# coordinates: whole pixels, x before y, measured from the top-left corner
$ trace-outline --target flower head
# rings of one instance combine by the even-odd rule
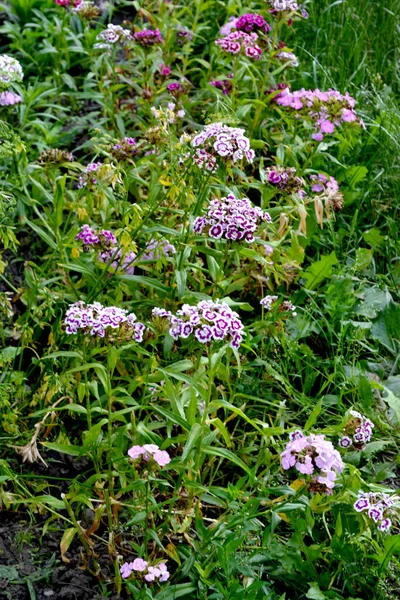
[[[254,235],[262,222],[272,222],[269,213],[263,211],[258,207],[254,207],[247,198],[237,199],[232,193],[227,196],[221,199],[213,199],[209,203],[206,215],[195,219],[192,228],[197,233],[202,233],[205,228],[208,232],[209,236],[215,239],[223,237],[229,240],[243,240],[249,243],[254,241]]]
[[[261,58],[263,52],[260,46],[256,42],[258,39],[258,35],[253,32],[249,34],[242,31],[234,31],[226,36],[216,40],[215,44],[221,48],[225,53],[236,55],[240,53],[243,54],[249,58],[257,60]]]
[[[2,54],[0,57],[0,88],[8,87],[11,84],[16,83],[20,83],[23,78],[23,73],[22,68],[18,60],[6,54]]]
[[[301,431],[297,431],[290,435],[290,439],[281,455],[282,467],[286,469],[294,468],[304,475],[313,475],[308,488],[313,491],[321,491],[326,494],[330,494],[335,484],[337,474],[343,470],[344,466],[339,453],[333,446],[331,442],[327,441],[323,435],[319,435],[311,434],[305,437]]]
[[[152,30],[150,29],[144,29],[134,33],[133,37],[135,42],[139,44],[144,47],[159,45],[163,43],[163,38],[159,30],[159,29]]]
[[[80,331],[85,335],[89,335],[102,338],[106,336],[113,338],[117,337],[120,339],[135,339],[136,342],[142,342],[145,327],[142,323],[136,322],[136,315],[125,310],[114,306],[106,307],[97,302],[90,304],[86,304],[81,301],[70,305],[66,312],[64,319],[65,330],[68,335],[72,335],[76,334]],[[112,330],[118,330],[114,334]]]
[[[11,91],[5,91],[0,93],[0,106],[11,106],[19,103],[22,102],[22,97],[17,94]]]
[[[219,123],[214,123],[205,126],[203,131],[193,137],[191,144],[195,151],[194,159],[196,163],[200,167],[210,171],[216,171],[218,165],[217,160],[231,161],[235,163],[245,158],[247,162],[252,163],[255,155],[254,151],[250,147],[250,140],[245,135],[245,130],[241,128],[232,127]]]
[[[166,318],[169,324],[169,332],[174,340],[185,339],[193,335],[196,340],[203,344],[213,341],[219,342],[226,339],[230,341],[231,347],[237,349],[240,345],[244,327],[237,313],[233,311],[227,304],[219,301],[215,302],[211,300],[204,300],[193,306],[185,303],[179,311],[174,315],[169,311],[155,307],[152,312],[154,317]]]

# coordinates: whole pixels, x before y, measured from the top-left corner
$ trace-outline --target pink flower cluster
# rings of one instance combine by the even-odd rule
[[[22,102],[22,97],[17,94],[11,91],[5,91],[0,93],[0,106],[11,106],[19,103]]]
[[[254,207],[247,198],[237,199],[232,193],[221,199],[213,199],[209,203],[206,215],[196,218],[193,224],[193,230],[197,233],[202,233],[205,227],[208,229],[207,234],[214,239],[219,239],[223,237],[230,240],[244,240],[249,243],[254,242],[254,235],[261,221],[271,222],[271,218],[268,212],[264,212],[258,207]]]
[[[132,158],[136,153],[137,155],[136,139],[131,137],[125,137],[117,143],[113,144],[113,145],[110,151],[112,155],[118,160],[123,160],[128,158]]]
[[[158,28],[154,30],[144,29],[134,33],[133,38],[136,42],[145,47],[149,46],[158,45],[163,43],[163,38]]]
[[[340,454],[333,446],[331,442],[325,440],[325,436],[312,434],[305,436],[299,429],[288,436],[290,440],[287,444],[285,449],[281,454],[282,467],[286,470],[293,467],[300,473],[304,475],[314,475],[309,486],[310,491],[321,491],[328,495],[332,493],[338,473],[342,471],[344,467]]]
[[[248,34],[243,31],[234,31],[226,36],[218,39],[215,42],[222,50],[228,53],[236,55],[242,52],[249,58],[257,60],[261,58],[263,52],[260,46],[257,45],[258,35],[253,32]]]
[[[161,467],[163,467],[170,463],[171,459],[169,454],[165,451],[160,450],[159,446],[152,444],[146,444],[143,446],[135,445],[128,450],[128,454],[134,461],[141,457],[147,462],[152,459]]]
[[[278,299],[278,296],[274,295],[267,295],[259,302],[267,311],[271,310]],[[279,306],[279,312],[291,312],[293,317],[297,315],[296,308],[290,301],[283,301]]]
[[[120,568],[120,572],[123,579],[129,578],[134,571],[142,573],[146,571],[144,578],[147,582],[152,582],[156,580],[160,582],[164,582],[168,580],[170,576],[170,574],[165,563],[160,563],[155,566],[149,566],[147,561],[140,558],[136,558],[135,560],[129,563],[124,563]]]
[[[152,238],[146,245],[143,253],[140,258],[141,261],[151,261],[158,260],[163,257],[169,257],[176,254],[176,249],[174,245],[164,238],[157,240]]]
[[[372,438],[374,425],[371,421],[356,411],[349,410],[351,417],[347,424],[345,425],[344,430],[345,435],[339,440],[339,445],[343,448],[347,448],[351,446],[361,451],[365,446]]]
[[[282,191],[282,192],[291,193],[299,192],[304,185],[304,181],[296,175],[296,169],[293,167],[268,167],[265,171],[268,183]]]
[[[238,349],[242,341],[242,333],[244,327],[237,313],[233,311],[227,304],[219,301],[206,300],[200,302],[195,306],[184,304],[175,316],[168,310],[158,308],[154,308],[152,312],[153,316],[167,319],[170,325],[169,333],[175,341],[180,338],[186,339],[193,334],[196,339],[203,344],[215,341],[221,341],[226,338],[230,339],[231,348]]]
[[[269,33],[272,29],[268,22],[261,15],[252,13],[247,13],[236,19],[235,23],[235,27],[238,31],[242,31],[246,33],[257,32],[265,33],[265,34]]]
[[[86,187],[89,183],[93,185],[97,185],[97,179],[93,175],[98,169],[102,167],[103,163],[97,162],[99,163],[88,163],[84,169],[83,174],[79,177],[78,186],[79,189]]]
[[[76,334],[80,331],[85,335],[90,335],[104,338],[108,329],[116,330],[121,328],[121,337],[129,337],[135,339],[136,342],[142,342],[145,327],[142,323],[136,322],[136,315],[125,310],[114,306],[108,307],[103,307],[98,301],[90,305],[80,301],[69,306],[65,314],[64,323],[67,335]]]
[[[117,248],[117,239],[111,231],[107,230],[102,230],[97,233],[88,224],[84,224],[75,239],[82,242],[84,247],[84,251],[89,251],[90,246],[100,250],[97,257],[100,262],[106,263],[110,267],[116,270],[120,269],[128,274],[134,274],[134,265],[137,255],[133,252],[127,252],[124,256],[121,249]]]
[[[392,521],[388,516],[395,504],[392,498],[388,494],[381,492],[365,492],[359,491],[359,498],[354,504],[354,509],[358,512],[367,511],[369,516],[377,525],[378,531],[387,532],[391,529]]]
[[[331,176],[327,176],[321,173],[317,175],[310,175],[310,179],[312,183],[311,190],[316,193],[329,192],[339,192],[339,186],[337,180]]]
[[[217,80],[213,79],[210,83],[210,85],[211,85],[217,89],[221,90],[224,95],[228,95],[231,93],[232,89],[232,82],[229,78],[225,78],[227,79]]]
[[[81,0],[55,0],[55,3],[60,6],[65,7],[69,7],[73,6],[74,7],[80,4]]]
[[[322,141],[325,134],[330,134],[335,132],[336,127],[340,126],[344,123],[357,123],[364,127],[363,121],[357,116],[354,110],[355,100],[346,92],[344,96],[338,91],[331,89],[326,92],[322,92],[317,89],[313,91],[303,89],[299,91],[290,92],[288,87],[275,98],[275,102],[282,106],[290,108],[296,111],[296,117],[307,116],[314,125],[315,130],[311,137],[317,141]]]
[[[250,140],[244,135],[245,129],[230,127],[219,122],[211,124],[205,126],[203,131],[195,136],[192,140],[192,146],[197,149],[194,158],[195,162],[201,167],[213,172],[217,170],[217,159],[221,158],[234,161],[234,163],[245,158],[249,163],[253,162],[255,155],[254,151],[250,147]]]

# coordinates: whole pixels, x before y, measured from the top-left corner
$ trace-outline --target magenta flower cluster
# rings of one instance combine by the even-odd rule
[[[142,323],[136,322],[136,315],[125,310],[114,306],[108,307],[104,307],[98,301],[91,304],[86,304],[82,300],[69,306],[64,317],[64,323],[67,335],[76,334],[80,331],[85,335],[89,335],[97,337],[104,338],[108,331],[120,329],[124,337],[131,337],[137,342],[142,342],[145,327]]]
[[[170,463],[171,459],[169,454],[165,451],[160,450],[159,446],[152,444],[146,444],[143,446],[135,445],[128,450],[128,455],[134,460],[141,458],[147,462],[152,459],[156,462],[158,466],[163,467]]]
[[[269,23],[261,15],[252,13],[247,13],[236,19],[235,23],[235,27],[238,31],[242,31],[246,33],[257,32],[268,34],[272,29]]]
[[[326,440],[324,435],[318,435],[312,434],[305,436],[299,429],[289,435],[290,440],[287,444],[285,449],[281,454],[282,467],[286,470],[294,467],[297,471],[303,475],[311,475],[313,476],[309,489],[315,491],[322,491],[328,495],[332,493],[338,473],[342,471],[344,467],[341,457],[338,451],[333,447],[332,443]]]
[[[170,326],[169,332],[173,339],[186,339],[193,335],[199,342],[204,344],[214,341],[218,342],[229,338],[231,347],[235,349],[239,348],[242,341],[243,325],[237,313],[233,311],[226,303],[217,301],[206,300],[200,302],[195,306],[184,304],[177,314],[173,315],[170,311],[156,307],[152,312],[153,316],[167,319]]]
[[[383,532],[387,532],[391,529],[392,522],[388,515],[390,515],[391,511],[395,504],[392,498],[388,494],[381,492],[365,492],[359,491],[359,495],[358,499],[354,504],[354,509],[358,512],[367,511],[368,515],[373,521],[377,525],[377,529]]]
[[[120,568],[120,572],[123,579],[129,578],[133,572],[138,572],[142,573],[146,572],[144,575],[144,579],[148,582],[158,581],[161,583],[167,581],[171,576],[165,563],[160,563],[154,566],[149,566],[148,562],[140,558],[136,558],[135,560],[129,563],[124,563]]]
[[[339,186],[337,181],[334,177],[325,175],[321,173],[317,175],[310,175],[310,179],[312,183],[311,190],[316,193],[331,192],[339,192]]]
[[[201,167],[213,172],[217,170],[218,163],[216,159],[232,160],[234,163],[245,158],[249,163],[253,162],[255,154],[250,147],[250,140],[244,135],[245,130],[241,128],[236,128],[225,125],[222,123],[218,122],[205,126],[203,131],[195,136],[192,140],[192,145],[196,150],[194,158],[195,162]]]
[[[221,90],[223,95],[228,95],[231,93],[232,89],[232,83],[231,78],[228,77],[228,78],[220,80],[215,80],[214,78],[211,82],[210,80],[210,85],[211,85],[217,89]]]
[[[158,28],[153,30],[149,29],[144,29],[140,31],[134,33],[133,37],[134,41],[144,47],[159,45],[163,43],[163,38]]]
[[[111,231],[107,230],[102,230],[97,233],[88,224],[84,224],[75,239],[82,242],[86,252],[92,247],[100,250],[97,256],[99,261],[105,263],[110,267],[116,270],[120,269],[128,274],[134,274],[134,263],[137,257],[135,253],[131,251],[123,255],[122,250],[117,248],[117,239]]]
[[[282,106],[290,108],[296,112],[296,116],[306,116],[313,124],[315,129],[312,137],[317,141],[323,141],[324,135],[334,133],[337,127],[340,127],[344,123],[357,123],[364,127],[362,120],[358,117],[354,109],[355,101],[347,92],[343,95],[338,91],[331,89],[326,92],[322,92],[317,89],[313,91],[304,89],[292,92],[287,88],[274,99],[276,103]]]
[[[347,424],[345,425],[344,430],[345,435],[339,440],[339,445],[343,448],[347,448],[351,446],[361,451],[365,446],[372,438],[374,425],[371,420],[368,419],[357,411],[349,410],[351,417]]]
[[[219,239],[223,237],[229,240],[244,240],[249,243],[254,242],[254,234],[262,221],[271,222],[271,218],[268,212],[263,211],[258,207],[254,207],[247,198],[237,199],[232,193],[221,199],[214,199],[209,202],[207,212],[205,216],[197,217],[194,222],[192,228],[197,233],[202,233],[205,228],[209,236],[215,239]]]
[[[242,53],[249,58],[257,60],[261,58],[263,52],[260,46],[256,43],[258,39],[258,35],[254,32],[249,34],[242,31],[234,31],[224,37],[217,39],[214,43],[227,53],[236,55]]]

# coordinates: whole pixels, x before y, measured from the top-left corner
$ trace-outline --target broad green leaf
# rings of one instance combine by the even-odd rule
[[[335,252],[333,252],[329,255],[323,256],[320,260],[315,262],[304,271],[302,275],[306,280],[306,288],[310,290],[314,290],[325,279],[331,277],[332,273],[332,267],[339,262],[336,257]]]

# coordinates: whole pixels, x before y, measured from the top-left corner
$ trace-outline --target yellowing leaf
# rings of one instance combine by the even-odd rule
[[[66,552],[67,552],[74,537],[77,531],[78,530],[74,527],[65,530],[60,543],[61,558],[64,563],[68,564],[70,561],[70,559],[66,557]]]
[[[72,247],[71,254],[73,258],[78,258],[80,254],[80,250],[78,248],[74,247],[73,249]]]
[[[301,487],[305,485],[305,481],[301,479],[296,479],[295,481],[290,484],[290,487],[296,491],[298,491]]]
[[[162,185],[166,186],[170,186],[172,182],[169,178],[161,176],[159,179],[159,181]]]

